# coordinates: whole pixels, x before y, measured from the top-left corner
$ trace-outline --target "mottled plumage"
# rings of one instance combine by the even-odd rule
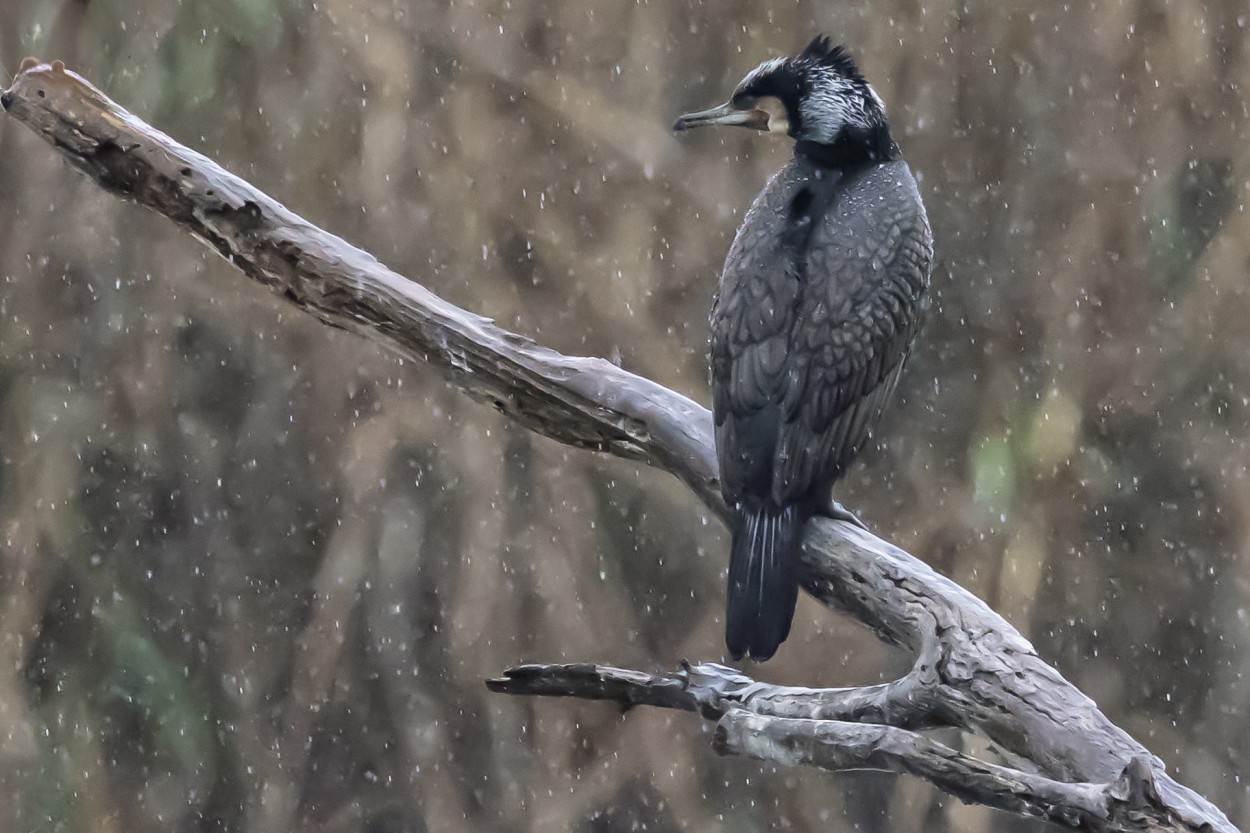
[[[726,635],[730,655],[768,659],[787,636],[797,596],[797,559],[806,520],[829,505],[831,489],[861,447],[896,385],[920,321],[931,268],[933,241],[913,175],[891,141],[880,101],[843,50],[817,38],[798,58],[766,62],[746,77],[727,106],[684,118],[677,126],[726,123],[769,129],[757,106],[763,96],[775,96],[785,108],[786,131],[797,140],[794,158],[768,182],[746,215],[727,256],[710,320],[713,404],[722,492],[738,513],[731,548]]]

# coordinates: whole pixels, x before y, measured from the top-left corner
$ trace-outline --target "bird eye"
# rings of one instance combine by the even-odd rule
[[[755,104],[756,97],[746,92],[735,92],[730,101],[732,108],[740,110],[746,110],[751,108]]]

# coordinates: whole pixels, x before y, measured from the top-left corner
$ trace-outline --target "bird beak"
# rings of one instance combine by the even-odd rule
[[[677,132],[710,125],[726,125],[747,127],[762,131],[769,130],[769,114],[763,110],[756,108],[738,109],[728,103],[703,111],[685,114],[679,117],[672,128]]]

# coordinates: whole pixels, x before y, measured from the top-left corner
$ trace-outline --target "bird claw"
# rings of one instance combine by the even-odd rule
[[[856,526],[865,531],[870,531],[867,525],[853,513],[848,510],[839,502],[835,500],[831,500],[829,506],[821,513],[831,519],[837,521],[843,521]]]

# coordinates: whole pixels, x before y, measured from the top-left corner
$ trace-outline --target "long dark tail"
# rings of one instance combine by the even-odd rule
[[[789,633],[797,599],[797,562],[805,525],[811,515],[810,509],[801,503],[778,507],[766,499],[749,498],[742,503],[739,524],[732,534],[731,553],[727,597],[726,642],[729,653],[736,661],[748,653],[756,661],[763,661],[771,657]]]

